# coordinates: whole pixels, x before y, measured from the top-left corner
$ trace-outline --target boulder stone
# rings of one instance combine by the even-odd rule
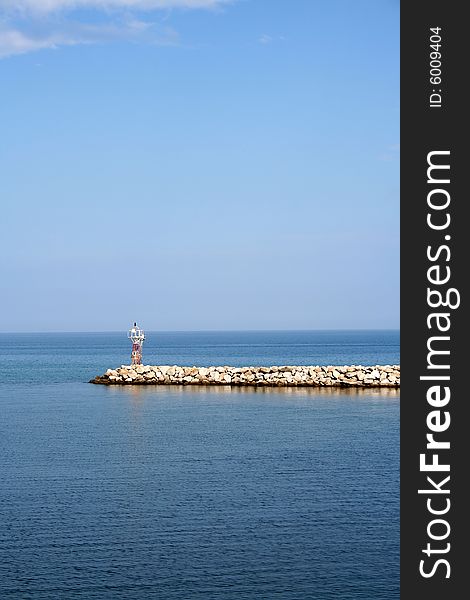
[[[116,369],[107,369],[104,375],[98,376],[91,380],[92,383],[108,385],[119,384],[154,384],[167,385],[171,384],[226,385],[275,386],[338,386],[351,386],[400,387],[400,365],[370,366],[353,365],[349,366],[285,366],[238,367],[222,366],[196,367],[134,365],[123,365]]]

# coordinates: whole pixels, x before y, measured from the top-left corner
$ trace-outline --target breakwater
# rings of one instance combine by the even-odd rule
[[[104,375],[94,377],[89,383],[109,385],[219,385],[293,387],[297,386],[312,387],[330,386],[347,387],[400,387],[400,365],[352,366],[297,366],[243,367],[218,366],[204,367],[162,366],[137,365],[129,366],[123,365],[116,369],[108,369]]]

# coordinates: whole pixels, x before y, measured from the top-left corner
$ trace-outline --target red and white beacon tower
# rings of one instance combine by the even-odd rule
[[[142,348],[145,337],[144,331],[134,322],[133,327],[129,330],[128,334],[128,338],[132,341],[131,364],[134,365],[138,365],[142,364]]]

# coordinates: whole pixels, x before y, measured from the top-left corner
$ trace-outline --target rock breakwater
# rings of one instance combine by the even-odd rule
[[[124,365],[116,369],[108,369],[104,375],[96,376],[90,383],[109,385],[227,385],[248,386],[268,386],[291,387],[300,386],[377,387],[400,387],[400,365],[370,366],[297,366],[243,367],[218,366],[204,367],[162,366],[137,365],[131,366]]]

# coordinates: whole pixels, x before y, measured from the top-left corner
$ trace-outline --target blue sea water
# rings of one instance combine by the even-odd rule
[[[108,367],[128,362],[129,346],[124,334],[0,334],[0,598],[28,600],[70,599],[247,600],[391,600],[399,598],[399,392],[395,390],[350,390],[293,388],[121,387],[93,386],[85,382]],[[145,362],[165,364],[399,364],[399,333],[388,332],[274,332],[149,334],[144,351]]]
[[[144,347],[144,364],[150,364],[194,366],[221,365],[239,366],[302,365],[353,365],[399,364],[399,332],[391,330],[381,331],[284,331],[267,332],[263,331],[231,332],[148,332]],[[86,381],[110,368],[130,363],[130,345],[125,333],[98,333],[46,334],[0,334],[0,380],[39,383]]]

